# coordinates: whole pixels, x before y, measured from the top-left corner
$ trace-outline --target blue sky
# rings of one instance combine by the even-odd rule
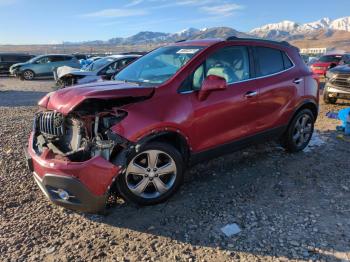
[[[291,1],[279,0],[93,0],[0,0],[0,44],[10,43],[17,44],[59,43],[65,41],[105,40],[118,36],[129,36],[141,31],[177,32],[189,27],[201,28],[217,26],[229,26],[241,31],[247,31],[267,23],[278,22],[282,20],[291,20],[303,23],[317,20],[323,17],[337,18],[350,16],[350,0],[336,0],[332,1],[316,0],[295,0]]]

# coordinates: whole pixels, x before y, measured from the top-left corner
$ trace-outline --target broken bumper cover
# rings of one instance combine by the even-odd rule
[[[95,157],[83,162],[73,162],[54,159],[51,150],[45,150],[40,156],[36,154],[32,146],[33,140],[33,133],[30,137],[28,150],[26,155],[28,166],[34,174],[34,178],[40,188],[46,196],[54,203],[68,208],[85,212],[95,213],[104,210],[108,195],[109,187],[120,172],[120,168],[114,165],[101,157]]]
[[[50,199],[54,203],[61,206],[71,209],[86,212],[96,213],[104,210],[107,198],[106,195],[98,196],[93,195],[80,181],[74,178],[70,177],[63,177],[63,176],[47,174],[41,179],[38,174],[34,172],[34,178],[36,182],[46,197]]]

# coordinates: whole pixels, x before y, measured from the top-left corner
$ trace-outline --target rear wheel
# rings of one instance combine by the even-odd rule
[[[303,109],[294,117],[289,126],[283,138],[283,145],[287,151],[292,152],[292,153],[302,151],[309,143],[311,139],[314,129],[314,116],[312,112],[308,109]]]
[[[154,142],[144,146],[141,151],[130,157],[125,173],[120,176],[117,183],[119,193],[128,201],[141,205],[153,205],[164,201],[174,194],[181,184],[183,180],[183,174],[184,164],[181,155],[173,146],[164,143]]]
[[[22,72],[21,77],[22,80],[30,80],[34,79],[34,75],[35,76],[33,71],[29,70],[26,70]]]

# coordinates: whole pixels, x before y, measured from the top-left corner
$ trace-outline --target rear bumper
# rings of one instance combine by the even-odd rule
[[[104,210],[109,191],[109,187],[120,172],[121,167],[116,166],[101,157],[95,157],[83,162],[73,162],[55,159],[53,153],[49,150],[45,150],[39,157],[33,148],[33,134],[31,134],[28,148],[25,153],[29,169],[33,172],[35,181],[46,196],[54,203],[72,209],[81,211],[94,213]],[[67,199],[60,197],[59,192],[64,191],[69,194]]]

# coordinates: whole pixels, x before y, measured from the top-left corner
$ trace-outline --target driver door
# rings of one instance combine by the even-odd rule
[[[198,151],[202,151],[237,140],[247,137],[255,133],[256,130],[255,125],[258,115],[256,113],[258,106],[258,89],[254,84],[254,80],[249,81],[250,75],[250,64],[249,48],[242,46],[232,46],[222,48],[214,52],[193,74],[193,87],[194,91],[199,91],[203,79],[210,75],[216,75],[225,78],[227,85],[226,89],[218,91],[212,91],[205,101],[199,101],[197,92],[192,93],[193,117],[193,123],[195,131],[195,143],[197,144],[192,146]]]

